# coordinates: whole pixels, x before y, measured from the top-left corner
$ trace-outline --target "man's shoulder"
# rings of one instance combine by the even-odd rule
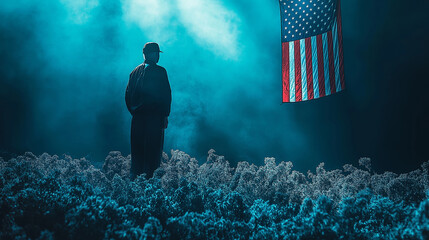
[[[150,73],[150,74],[154,74],[154,76],[162,77],[163,76],[167,75],[166,69],[164,67],[157,65],[148,65],[146,69],[146,71]]]
[[[165,73],[166,69],[165,68],[161,66],[156,64],[157,65],[149,65],[148,68],[150,68],[156,71],[164,71]]]
[[[141,64],[136,67],[135,68],[131,73],[132,74],[136,72],[137,71],[139,71],[139,69],[144,68],[144,63]]]
[[[156,64],[152,65],[142,63],[142,64],[139,65],[129,74],[132,75],[141,71],[144,69],[146,69],[145,71],[149,73],[149,72],[154,73],[166,73],[166,69],[163,67]]]

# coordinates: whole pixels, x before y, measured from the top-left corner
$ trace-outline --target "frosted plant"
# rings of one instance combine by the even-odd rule
[[[308,170],[307,174],[294,170],[292,162],[281,162],[277,164],[274,158],[266,158],[262,167],[246,162],[239,162],[234,170],[224,157],[216,154],[214,150],[209,151],[207,161],[200,166],[196,159],[183,152],[171,150],[171,157],[164,153],[161,166],[156,170],[153,178],[147,179],[144,173],[131,182],[129,177],[130,156],[122,156],[120,152],[110,152],[101,169],[96,168],[85,158],[75,159],[68,155],[57,156],[45,153],[37,156],[29,152],[9,159],[0,158],[0,239],[76,239],[90,237],[94,239],[310,239],[429,239],[429,200],[428,177],[429,161],[422,164],[420,169],[407,173],[398,174],[390,172],[376,173],[371,169],[371,161],[367,158],[360,158],[358,168],[348,163],[341,169],[327,171],[322,162],[316,169],[315,174]]]

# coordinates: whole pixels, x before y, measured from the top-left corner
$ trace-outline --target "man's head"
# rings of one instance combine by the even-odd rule
[[[145,61],[146,60],[152,61],[156,63],[159,61],[159,52],[161,52],[158,44],[153,42],[147,42],[143,48],[143,53]]]

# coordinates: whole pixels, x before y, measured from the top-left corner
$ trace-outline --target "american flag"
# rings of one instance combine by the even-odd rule
[[[279,0],[281,12],[282,32],[282,93],[283,102],[297,102],[320,98],[341,91],[345,89],[343,57],[343,50],[341,20],[340,0]]]

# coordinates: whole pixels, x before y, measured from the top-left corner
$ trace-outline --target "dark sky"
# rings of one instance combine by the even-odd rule
[[[429,121],[428,80],[429,3],[423,0],[410,3],[393,0],[342,0],[346,91],[314,101],[281,105],[281,84],[280,14],[277,1],[220,0],[216,1],[190,0],[115,0],[109,1],[87,0],[49,0],[42,3],[17,0],[0,6],[0,150],[17,153],[31,151],[35,153],[70,154],[74,157],[87,157],[96,162],[101,162],[110,150],[117,150],[129,155],[130,116],[125,107],[124,94],[129,74],[142,61],[141,48],[148,41],[157,41],[163,51],[159,64],[167,69],[173,93],[173,101],[169,127],[166,132],[164,152],[170,153],[170,149],[180,149],[203,163],[211,147],[231,162],[247,161],[262,165],[265,157],[276,157],[277,161],[292,161],[296,169],[303,171],[312,170],[321,162],[325,162],[328,169],[338,168],[347,163],[357,164],[358,157],[371,157],[375,170],[403,172],[415,169],[423,162],[429,160]]]

